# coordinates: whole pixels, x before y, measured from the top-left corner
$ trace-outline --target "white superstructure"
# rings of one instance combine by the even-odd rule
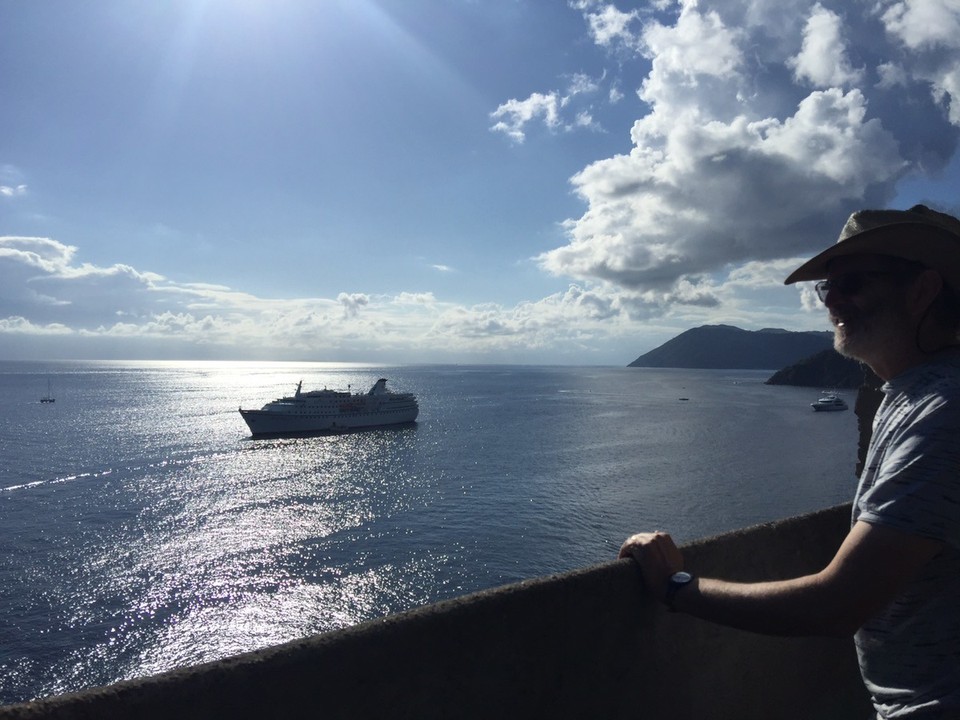
[[[846,410],[848,406],[844,400],[835,394],[824,394],[815,402],[810,404],[815,411],[841,411]]]
[[[278,399],[266,404],[259,410],[238,410],[254,435],[332,431],[354,428],[371,427],[413,422],[418,416],[419,408],[416,398],[412,393],[395,393],[386,389],[386,379],[380,378],[366,394],[324,389],[305,392],[301,392],[302,382],[298,383],[295,395]]]

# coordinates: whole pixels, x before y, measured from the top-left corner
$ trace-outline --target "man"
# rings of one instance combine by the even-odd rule
[[[855,635],[862,675],[880,718],[927,718],[960,717],[960,353],[957,342],[960,313],[960,220],[919,205],[906,211],[860,211],[850,216],[837,243],[795,270],[784,282],[825,279],[815,285],[834,327],[836,350],[867,363],[884,382],[884,396],[854,502],[851,530],[829,565],[818,573],[789,580],[757,583],[735,583],[683,574],[683,556],[666,533],[644,533],[627,538],[619,554],[638,561],[646,589],[678,611],[741,629],[777,635]]]

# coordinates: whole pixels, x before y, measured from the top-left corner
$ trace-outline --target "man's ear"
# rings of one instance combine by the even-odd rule
[[[934,269],[925,269],[912,284],[908,298],[912,312],[918,317],[923,315],[938,296],[944,285],[943,277]]]

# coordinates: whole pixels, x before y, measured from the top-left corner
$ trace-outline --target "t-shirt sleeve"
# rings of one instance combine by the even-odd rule
[[[858,519],[942,541],[960,549],[960,400],[948,402],[938,398],[918,408],[912,422],[904,423],[884,458],[874,485],[860,498]]]

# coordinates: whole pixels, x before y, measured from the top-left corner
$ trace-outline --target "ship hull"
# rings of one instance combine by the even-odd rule
[[[331,414],[327,413],[309,413],[287,414],[263,410],[240,410],[241,415],[254,436],[261,435],[294,433],[333,432],[350,429],[380,427],[414,422],[418,415],[418,408],[414,407],[397,411],[387,411]]]

